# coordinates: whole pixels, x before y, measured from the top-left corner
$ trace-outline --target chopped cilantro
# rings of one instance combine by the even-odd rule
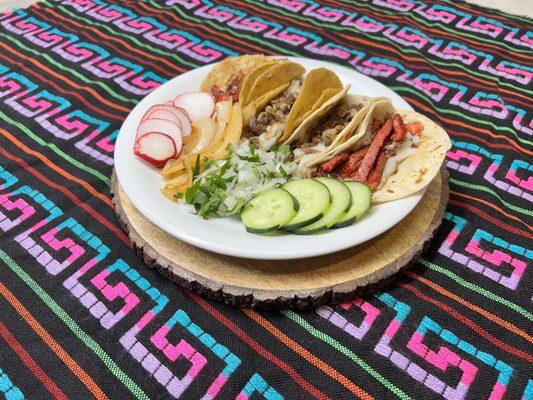
[[[268,151],[255,148],[246,140],[238,148],[228,147],[229,155],[217,161],[205,160],[203,173],[199,173],[200,164],[197,158],[193,174],[194,184],[181,196],[186,203],[192,205],[196,213],[204,218],[215,216],[224,216],[239,213],[246,202],[257,192],[278,186],[287,181],[294,168],[294,164],[287,161],[289,153],[289,146],[284,145],[275,147]]]

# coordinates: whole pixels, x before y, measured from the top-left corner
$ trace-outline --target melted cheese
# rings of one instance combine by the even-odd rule
[[[416,143],[419,139],[418,137],[414,137],[407,133],[405,140],[396,148],[396,154],[393,156],[387,159],[384,167],[380,184],[378,190],[390,176],[395,173],[400,163],[412,155],[416,152]]]

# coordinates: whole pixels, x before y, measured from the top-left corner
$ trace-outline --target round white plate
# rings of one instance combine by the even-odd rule
[[[403,199],[375,206],[362,220],[349,227],[325,232],[320,234],[305,236],[287,234],[278,236],[264,236],[247,233],[238,217],[205,220],[189,212],[182,204],[178,204],[164,197],[159,189],[164,182],[157,171],[133,155],[133,149],[136,130],[141,118],[150,106],[168,101],[185,92],[198,90],[198,85],[213,65],[208,65],[178,76],[169,81],[144,98],[132,111],[125,120],[120,130],[115,149],[115,168],[119,182],[127,196],[138,210],[154,224],[171,235],[192,245],[221,254],[256,259],[289,259],[302,258],[328,254],[351,247],[369,240],[390,229],[411,212],[423,196],[423,191]],[[303,58],[289,58],[305,66],[308,71],[318,67],[327,67],[336,73],[344,83],[353,85],[349,92],[371,96],[388,96],[398,109],[412,109],[400,96],[380,83],[354,70],[326,62]]]

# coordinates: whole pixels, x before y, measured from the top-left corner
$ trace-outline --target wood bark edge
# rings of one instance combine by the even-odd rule
[[[410,250],[383,267],[365,277],[365,283],[361,278],[328,287],[317,288],[312,290],[278,291],[253,290],[249,288],[234,286],[223,286],[184,268],[161,255],[143,239],[142,235],[133,228],[121,203],[117,178],[114,170],[111,179],[111,187],[110,191],[118,218],[137,252],[147,265],[172,281],[207,298],[217,300],[234,306],[261,309],[275,309],[288,308],[300,310],[311,309],[324,304],[335,304],[354,297],[371,293],[391,283],[401,271],[408,268],[414,264],[421,254],[428,246],[442,222],[449,196],[448,173],[445,167],[441,168],[441,191],[439,201],[431,223],[419,240]]]

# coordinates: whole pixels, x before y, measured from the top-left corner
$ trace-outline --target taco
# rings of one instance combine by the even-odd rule
[[[318,109],[333,96],[337,95],[342,89],[342,84],[337,76],[332,72],[323,68],[311,70],[303,80],[300,76],[293,76],[291,81],[277,86],[272,85],[270,81],[274,77],[263,76],[263,81],[259,77],[250,93],[251,102],[243,109],[244,136],[250,138],[252,143],[264,149],[269,149],[273,144],[285,142],[304,120],[312,113]]]
[[[424,115],[411,111],[397,111],[389,100],[379,100],[370,105],[370,109],[364,118],[355,135],[336,147],[334,151],[322,155],[315,166],[312,176],[322,176],[326,175],[345,180],[355,180],[367,184],[373,192],[373,202],[380,203],[402,198],[417,192],[427,186],[437,174],[451,145],[450,139],[444,130]]]
[[[321,108],[310,115],[293,133],[285,143],[291,144],[293,148],[294,160],[298,166],[298,175],[307,176],[315,169],[311,168],[318,163],[325,156],[351,137],[357,129],[369,109],[369,105],[378,98],[370,98],[366,96],[346,94],[350,87],[349,84],[346,88],[323,104]]]
[[[265,55],[244,55],[236,57],[231,57],[224,60],[214,66],[206,76],[200,85],[200,91],[209,92],[214,96],[216,102],[230,99],[234,102],[239,101],[241,88],[246,77],[256,68],[264,64],[275,62],[275,60]]]

